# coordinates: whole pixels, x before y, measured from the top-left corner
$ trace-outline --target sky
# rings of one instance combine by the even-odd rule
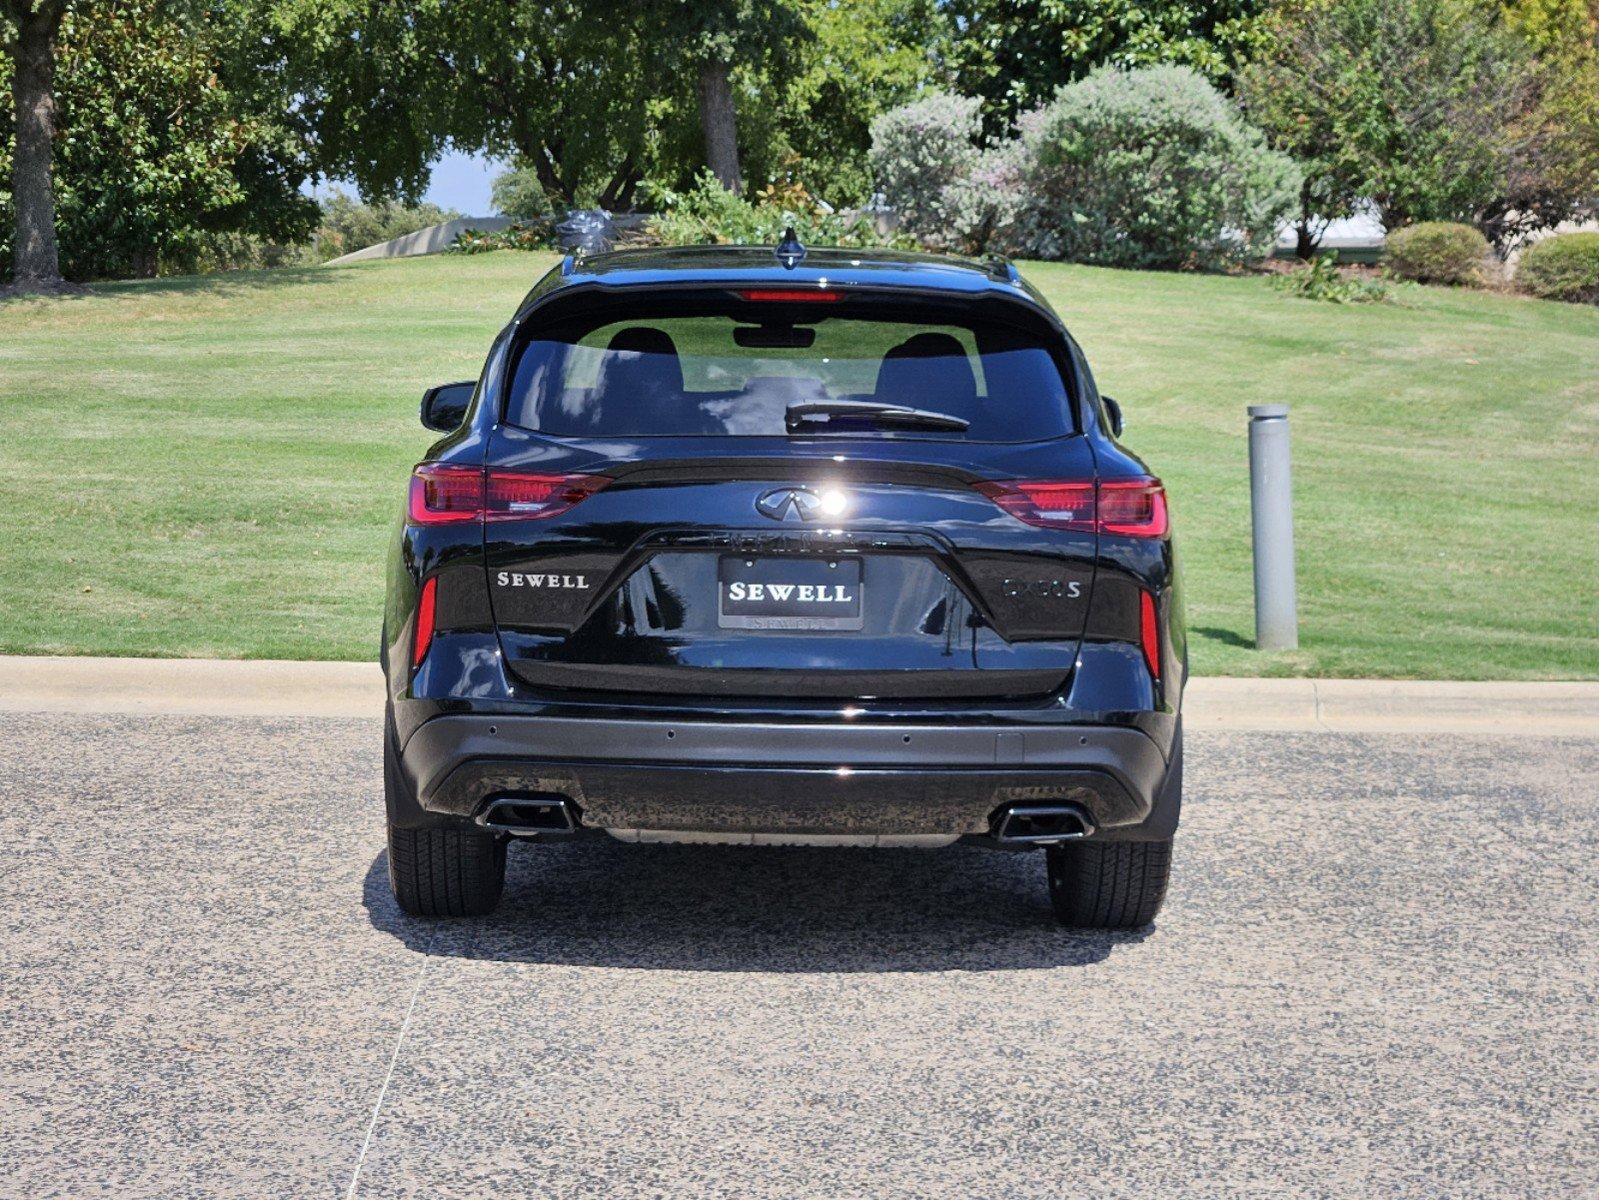
[[[507,164],[481,156],[450,151],[434,165],[429,186],[423,198],[444,208],[459,211],[463,216],[482,217],[493,215],[491,196],[491,180],[504,169]],[[343,181],[331,181],[308,190],[321,197],[335,190],[354,195],[358,192],[353,184]]]
[[[447,209],[459,210],[463,215],[479,217],[492,215],[493,209],[490,197],[490,189],[492,178],[506,168],[504,163],[491,160],[479,155],[451,152],[434,165],[429,187],[424,199]]]

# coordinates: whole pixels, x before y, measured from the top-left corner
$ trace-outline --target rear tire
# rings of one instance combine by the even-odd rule
[[[1087,929],[1135,929],[1151,924],[1161,907],[1167,890],[1172,850],[1172,840],[1146,842],[1092,842],[1068,843],[1047,847],[1046,854],[1050,896],[1057,919],[1064,926]]]
[[[506,858],[506,844],[494,836],[472,828],[396,828],[391,824],[388,831],[389,877],[396,901],[408,915],[424,917],[465,917],[486,915],[497,907],[503,890]]]
[[[408,915],[426,917],[461,917],[486,915],[497,907],[504,887],[506,841],[460,821],[418,824],[423,815],[401,767],[391,717],[386,722],[384,775],[387,822],[389,880],[397,903]]]

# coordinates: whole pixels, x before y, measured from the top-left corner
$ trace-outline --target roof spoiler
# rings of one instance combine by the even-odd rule
[[[1016,285],[1020,284],[1020,276],[1015,267],[1007,257],[997,254],[990,254],[985,257],[986,271],[988,277],[998,282]]]

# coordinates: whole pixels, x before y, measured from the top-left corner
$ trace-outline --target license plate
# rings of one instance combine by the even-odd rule
[[[863,627],[861,561],[855,558],[785,557],[759,557],[724,556],[719,563],[719,625],[724,628],[858,630]]]

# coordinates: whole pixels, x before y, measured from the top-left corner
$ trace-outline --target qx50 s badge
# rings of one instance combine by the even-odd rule
[[[1001,586],[1003,594],[1008,598],[1067,599],[1081,599],[1082,585],[1079,580],[1004,578]]]
[[[590,587],[584,574],[558,574],[528,573],[501,571],[497,573],[496,581],[499,586],[586,590]]]

